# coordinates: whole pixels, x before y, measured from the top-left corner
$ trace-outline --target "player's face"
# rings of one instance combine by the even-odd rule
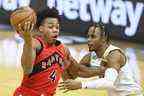
[[[101,39],[101,31],[99,27],[96,27],[96,28],[93,26],[89,28],[88,33],[88,43],[89,51],[94,51],[98,49],[102,42]]]
[[[43,34],[46,39],[48,39],[49,42],[54,42],[57,38],[59,35],[59,22],[57,18],[46,18],[43,22],[41,26],[40,25],[40,30]]]

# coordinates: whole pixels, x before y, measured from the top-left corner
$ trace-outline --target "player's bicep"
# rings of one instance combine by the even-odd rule
[[[123,64],[124,66],[125,61],[125,57],[124,54],[122,54],[119,50],[115,50],[111,52],[110,53],[107,57],[107,62],[108,64],[106,65],[110,68],[113,68],[117,70],[118,72]]]
[[[124,62],[124,56],[121,52],[120,50],[114,50],[110,52],[106,59],[107,63],[106,67],[107,65],[107,67],[104,74],[104,78],[107,80],[112,82],[112,85],[114,83],[117,78],[118,74],[120,70],[122,64],[123,66]]]

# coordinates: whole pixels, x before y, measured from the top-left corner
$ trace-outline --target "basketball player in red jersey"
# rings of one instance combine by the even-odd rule
[[[53,96],[57,87],[60,77],[62,76],[64,80],[68,79],[72,79],[76,78],[76,74],[77,76],[80,74],[77,74],[80,69],[84,72],[88,74],[94,73],[102,73],[101,70],[95,72],[95,70],[90,70],[83,66],[80,67],[78,63],[74,60],[70,54],[69,50],[59,41],[58,42],[57,38],[59,35],[59,26],[60,19],[58,15],[58,11],[54,8],[50,9],[48,8],[38,13],[37,17],[37,22],[36,27],[40,34],[35,36],[32,36],[32,32],[34,24],[31,24],[31,22],[26,22],[24,27],[22,28],[21,29],[21,24],[19,24],[19,28],[18,30],[25,42],[23,47],[23,51],[21,60],[21,64],[23,69],[24,77],[22,81],[21,86],[17,88],[14,94],[14,96]]]
[[[24,27],[22,28],[21,29],[21,24],[19,24],[19,28],[18,30],[20,33],[25,42],[23,47],[23,51],[21,61],[22,66],[24,74],[24,77],[22,81],[21,86],[17,88],[14,94],[14,96],[53,96],[55,92],[58,82],[65,68],[71,65],[74,61],[69,59],[71,59],[70,55],[69,57],[69,52],[67,49],[60,41],[56,40],[59,35],[59,22],[58,11],[54,8],[50,9],[48,8],[38,13],[37,17],[37,28],[41,35],[33,37],[32,34],[32,32],[34,24],[31,24],[31,22],[26,22]]]

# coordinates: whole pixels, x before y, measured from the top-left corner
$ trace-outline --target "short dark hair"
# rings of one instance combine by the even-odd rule
[[[110,43],[110,35],[105,24],[101,23],[94,23],[88,27],[88,29],[93,26],[94,26],[94,30],[92,31],[95,31],[95,28],[100,28],[101,32],[101,36],[103,37],[103,35],[106,39],[108,44],[109,41]]]
[[[45,8],[45,9],[38,12],[37,15],[37,23],[36,24],[37,28],[42,24],[44,19],[48,17],[57,18],[60,22],[60,17],[57,9],[53,7],[54,8],[50,8],[49,7]]]

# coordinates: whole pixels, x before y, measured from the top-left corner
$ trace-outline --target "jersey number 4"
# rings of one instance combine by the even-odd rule
[[[54,82],[56,78],[56,73],[57,72],[53,71],[50,76],[51,80]]]

